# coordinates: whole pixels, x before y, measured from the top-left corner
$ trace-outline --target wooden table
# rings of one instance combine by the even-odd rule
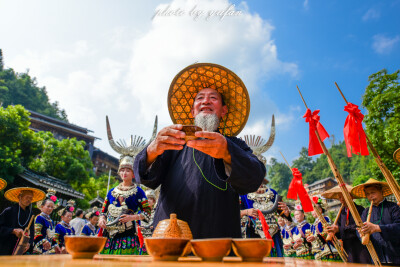
[[[267,265],[273,267],[289,266],[298,267],[359,267],[359,264],[348,264],[333,262],[325,262],[314,260],[306,260],[291,258],[272,258],[268,257],[261,263],[251,263],[241,262],[241,259],[237,257],[225,257],[223,262],[202,262],[200,258],[194,257],[183,257],[179,258],[179,261],[167,262],[153,261],[151,256],[118,256],[98,255],[97,254],[93,260],[79,259],[74,259],[69,255],[46,255],[38,256],[29,255],[25,256],[0,256],[0,266],[15,267],[29,266],[36,267],[92,267],[96,266],[101,267],[134,267],[154,267],[158,266],[169,267],[177,266],[182,267],[191,267],[196,266],[200,267],[219,266],[223,267],[240,266],[250,267],[257,266],[263,266]],[[367,266],[374,266],[372,265],[364,265]]]

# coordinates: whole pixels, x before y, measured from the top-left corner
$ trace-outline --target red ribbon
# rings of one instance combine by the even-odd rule
[[[315,132],[317,130],[322,142],[326,139],[329,135],[322,125],[319,121],[320,120],[320,116],[318,114],[320,110],[316,110],[312,112],[309,108],[306,112],[303,117],[304,119],[305,117],[305,121],[309,123],[309,144],[308,155],[311,156],[316,155],[324,153],[323,152],[321,145],[319,143],[317,136]]]
[[[302,175],[298,170],[297,168],[292,168],[293,178],[290,184],[288,189],[287,198],[290,199],[297,200],[297,196],[300,199],[304,212],[309,212],[313,211],[313,209],[311,201],[309,196],[306,190],[303,185],[302,179]]]
[[[266,238],[267,239],[271,239],[272,241],[272,247],[274,247],[274,242],[269,232],[269,227],[266,221],[264,216],[260,210],[257,210],[259,218],[259,219],[261,222],[262,227],[264,234]]]
[[[103,232],[104,230],[105,229],[101,228],[100,229],[97,236],[100,237],[104,236],[103,235]]]
[[[140,227],[138,223],[137,225],[137,233],[140,245],[140,248],[143,248],[144,240],[144,238],[140,229]]]
[[[357,105],[348,102],[344,109],[349,114],[346,119],[344,127],[344,137],[346,145],[348,157],[352,157],[352,153],[356,154],[360,154],[364,156],[369,155],[369,153],[366,140],[366,136],[363,128],[362,123],[364,116],[361,112]]]

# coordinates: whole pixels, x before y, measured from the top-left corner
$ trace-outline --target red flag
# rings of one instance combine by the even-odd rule
[[[260,210],[257,210],[259,218],[259,219],[261,222],[262,227],[264,234],[266,238],[267,239],[271,239],[272,241],[272,247],[274,247],[274,242],[269,232],[269,227],[266,221],[264,216]]]
[[[144,238],[140,229],[140,225],[138,223],[137,225],[137,232],[140,245],[140,248],[142,248],[144,243]]]
[[[369,153],[366,140],[366,136],[363,128],[362,123],[364,116],[361,112],[357,105],[348,102],[344,108],[349,114],[346,119],[344,129],[344,137],[346,145],[348,157],[352,157],[352,153],[356,154],[360,154],[364,156],[369,155]]]
[[[302,183],[302,175],[298,170],[297,168],[292,168],[293,178],[290,184],[288,189],[287,198],[290,199],[297,200],[297,196],[300,199],[304,212],[309,212],[313,211],[312,203],[308,194]]]
[[[320,110],[316,110],[312,112],[310,111],[312,110],[308,109],[307,110],[303,117],[309,124],[309,144],[308,155],[311,156],[321,154],[323,153],[323,151],[320,144],[319,143],[317,136],[315,132],[317,130],[321,139],[322,143],[329,135],[319,121],[320,120],[320,116],[318,114]]]

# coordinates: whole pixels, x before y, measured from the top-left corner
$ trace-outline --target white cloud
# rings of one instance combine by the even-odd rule
[[[365,22],[369,20],[376,20],[380,18],[380,12],[377,10],[373,8],[371,8],[363,15],[362,20]]]
[[[381,54],[389,54],[392,50],[395,45],[399,42],[400,38],[398,35],[392,38],[384,36],[384,35],[379,34],[373,36],[373,42],[372,47],[376,53]]]
[[[244,2],[234,8],[242,13],[236,16],[216,17],[206,18],[210,11],[223,11],[232,5],[228,0],[208,0],[202,1],[186,0],[175,0],[170,3],[160,5],[154,10],[166,8],[169,4],[172,9],[179,8],[186,11],[184,16],[159,16],[151,20],[152,13],[148,15],[148,21],[139,21],[136,27],[128,27],[121,24],[105,30],[94,39],[90,35],[85,39],[65,41],[65,44],[40,51],[33,49],[25,50],[9,61],[10,65],[18,71],[23,71],[28,67],[31,71],[31,75],[38,78],[39,86],[46,86],[51,101],[58,101],[61,108],[65,109],[71,122],[94,131],[93,135],[102,138],[94,144],[109,153],[114,155],[107,142],[105,126],[105,115],[109,115],[114,138],[127,138],[132,134],[141,135],[147,139],[150,137],[155,115],[159,115],[159,128],[172,124],[167,109],[167,93],[172,79],[181,69],[195,62],[212,62],[228,67],[241,77],[252,96],[257,96],[261,90],[261,83],[276,75],[294,77],[298,76],[298,66],[294,63],[281,61],[278,57],[278,49],[272,37],[274,28],[272,24],[263,19],[257,14],[251,13]],[[250,119],[243,133],[259,134],[268,138],[270,130],[270,116],[267,122],[260,120],[259,109],[255,107],[252,114],[258,120]],[[290,122],[294,119],[293,110],[284,115],[275,107],[277,127],[283,130],[290,128]],[[187,13],[194,8],[202,10],[204,15],[195,20]]]

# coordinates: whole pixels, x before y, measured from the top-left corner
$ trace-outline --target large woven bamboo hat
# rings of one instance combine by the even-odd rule
[[[382,187],[383,197],[386,197],[392,194],[393,194],[388,184],[385,182],[378,181],[374,179],[370,178],[366,183],[356,186],[352,189],[351,194],[352,195],[355,197],[363,198],[367,198],[366,197],[364,190],[365,186],[370,185],[381,185]]]
[[[321,196],[327,199],[339,199],[339,196],[343,194],[342,193],[341,189],[339,185],[336,186],[322,193]],[[345,184],[345,186],[348,192],[350,193],[353,188],[353,187],[347,184]],[[357,198],[359,197],[355,197],[353,198]]]
[[[13,188],[6,191],[4,195],[7,200],[14,202],[19,202],[19,196],[22,191],[32,191],[33,195],[32,203],[43,200],[46,196],[46,194],[41,190],[36,188],[26,187],[20,187],[16,188]]]
[[[399,165],[400,163],[400,148],[399,148],[394,152],[393,156],[396,163],[397,162]]]
[[[7,183],[4,179],[0,178],[0,191],[6,187],[7,185]]]
[[[232,71],[220,65],[209,63],[198,63],[189,66],[178,73],[173,80],[170,86],[168,94],[168,107],[171,118],[174,124],[193,125],[194,119],[191,112],[196,94],[201,90],[205,88],[209,88],[214,89],[221,93],[228,108],[228,113],[225,118],[221,120],[219,128],[224,130],[220,133],[230,136],[237,136],[246,124],[250,111],[250,100],[247,89],[241,79]]]

